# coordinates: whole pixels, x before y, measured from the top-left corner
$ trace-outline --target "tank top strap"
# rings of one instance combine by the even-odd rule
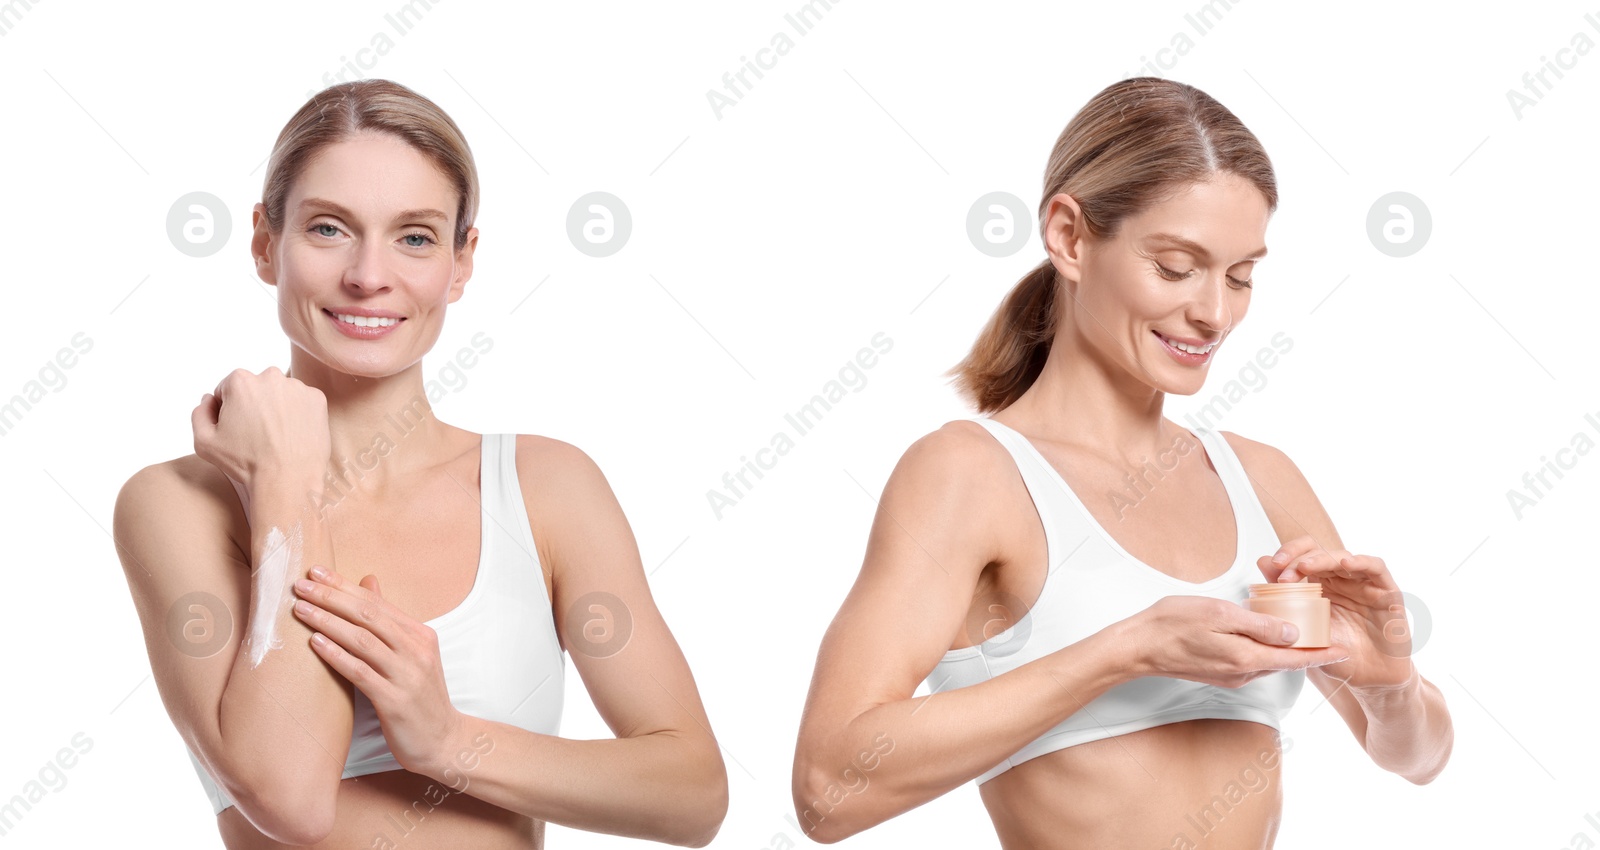
[[[1063,553],[1059,542],[1061,534],[1078,521],[1077,511],[1070,502],[1071,494],[1065,491],[1055,471],[1049,468],[1024,436],[1008,426],[987,417],[976,417],[971,420],[988,430],[1010,454],[1026,486],[1043,526],[1050,568],[1056,566],[1055,559]]]
[[[1231,445],[1220,432],[1208,428],[1192,427],[1193,432],[1201,439],[1228,494],[1234,510],[1235,521],[1240,524],[1241,536],[1253,546],[1272,548],[1278,546],[1277,533],[1259,498],[1247,472]]]
[[[1231,446],[1221,434],[1211,429],[1195,427],[1191,429],[1204,445],[1206,452],[1230,496],[1234,498],[1236,514],[1240,512],[1239,500],[1254,493],[1248,476]]]
[[[504,434],[494,433],[482,434],[480,479],[482,506],[487,512],[499,503],[500,486],[505,474],[502,468],[504,460]]]
[[[516,433],[484,434],[482,469],[482,508],[486,527],[485,541],[491,548],[505,554],[497,560],[513,563],[537,557],[516,466]]]

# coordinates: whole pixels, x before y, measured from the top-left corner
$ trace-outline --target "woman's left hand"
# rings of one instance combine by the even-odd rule
[[[1342,549],[1326,550],[1308,535],[1284,543],[1274,556],[1258,558],[1258,567],[1270,582],[1295,582],[1303,576],[1321,584],[1324,597],[1330,599],[1330,641],[1351,650],[1349,659],[1315,668],[1353,689],[1394,687],[1407,683],[1413,671],[1411,656],[1412,643],[1401,592],[1381,557],[1356,555]]]
[[[355,585],[336,572],[318,567],[311,572],[316,581],[302,579],[296,583],[296,615],[313,630],[312,648],[322,659],[359,689],[374,707],[390,750],[403,769],[424,775],[447,758],[448,745],[462,725],[462,714],[450,703],[436,631],[382,598],[376,577],[368,575]]]

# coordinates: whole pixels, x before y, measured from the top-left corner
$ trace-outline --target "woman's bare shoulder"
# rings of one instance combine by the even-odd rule
[[[950,484],[962,487],[1003,483],[1013,464],[1004,446],[984,427],[969,418],[949,421],[911,443],[902,455],[898,468],[915,477],[932,475],[949,479]]]
[[[584,451],[575,445],[559,439],[536,434],[516,434],[516,469],[525,494],[530,494],[532,488],[540,492],[581,483],[586,477],[592,482],[597,475],[603,482],[603,476],[594,460]]]
[[[193,454],[149,464],[136,472],[121,486],[117,499],[116,513],[130,532],[137,532],[139,526],[160,525],[179,520],[195,530],[225,530],[242,557],[247,547],[240,545],[238,532],[242,527],[248,534],[248,523],[238,496],[231,483],[214,465]]]
[[[230,503],[238,505],[237,494],[225,475],[212,464],[192,454],[150,464],[132,475],[123,486],[124,491],[132,490],[137,495],[157,495],[168,498],[180,498],[214,502],[219,507],[226,508]]]
[[[1237,457],[1251,483],[1257,497],[1282,542],[1307,534],[1336,544],[1338,536],[1331,519],[1305,476],[1288,455],[1276,447],[1230,432],[1220,431]]]
[[[910,442],[884,483],[877,500],[879,519],[891,542],[903,533],[919,543],[915,548],[925,554],[937,551],[935,558],[945,565],[958,564],[960,576],[974,580],[987,563],[1004,557],[1007,539],[1016,528],[1018,499],[1027,500],[1022,482],[1007,451],[984,427],[971,420],[952,420]],[[886,568],[892,573],[911,561],[892,556],[878,563],[869,557],[862,569],[872,573]],[[918,552],[908,550],[913,562]]]
[[[553,582],[556,559],[553,552],[568,535],[580,535],[597,516],[622,512],[599,465],[582,449],[566,441],[536,434],[516,434],[515,464],[519,487],[539,559],[549,581]]]
[[[1238,458],[1250,478],[1272,491],[1286,486],[1305,482],[1297,467],[1283,451],[1271,445],[1247,438],[1234,432],[1218,431]]]

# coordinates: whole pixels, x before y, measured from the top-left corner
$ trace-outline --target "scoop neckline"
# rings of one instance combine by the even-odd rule
[[[1238,567],[1246,547],[1244,525],[1240,518],[1238,507],[1239,502],[1232,486],[1212,452],[1207,439],[1210,432],[1203,428],[1192,431],[1222,483],[1235,529],[1235,552],[1218,575],[1196,582],[1178,578],[1132,555],[1099,522],[1056,468],[1027,437],[1004,423],[989,417],[984,417],[987,421],[999,426],[1017,437],[1071,500],[1094,531],[1120,556],[1129,562],[1170,583],[1189,588],[1207,588],[1224,583]]]
[[[485,521],[483,502],[486,477],[490,468],[487,462],[489,435],[480,433],[479,466],[479,485],[478,508],[480,531],[480,549],[473,582],[467,594],[455,607],[423,623],[435,628],[449,621],[475,601],[484,585],[483,575],[487,560],[489,539],[488,530],[489,523]]]

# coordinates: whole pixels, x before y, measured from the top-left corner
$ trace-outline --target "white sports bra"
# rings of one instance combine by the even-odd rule
[[[425,622],[436,631],[451,705],[466,714],[552,735],[557,733],[563,702],[565,663],[517,475],[515,457],[516,433],[482,434],[480,469],[481,540],[479,569],[467,596],[456,608]],[[355,690],[351,742],[342,779],[402,769],[389,748],[374,708],[359,688]],[[188,753],[216,814],[234,804],[192,752]]]
[[[946,652],[925,681],[934,694],[980,683],[1088,637],[1170,595],[1198,595],[1241,602],[1248,597],[1248,584],[1266,581],[1255,565],[1256,558],[1274,552],[1281,544],[1238,459],[1224,438],[1210,429],[1194,429],[1226,489],[1237,530],[1235,561],[1224,574],[1198,584],[1173,577],[1131,556],[1103,529],[1069,486],[1030,441],[1010,427],[988,418],[976,418],[1013,456],[1043,524],[1049,569],[1037,602],[1008,629],[979,644]],[[1305,674],[1299,670],[1271,673],[1234,690],[1182,679],[1147,676],[1116,685],[976,779],[979,785],[1021,763],[1056,750],[1174,722],[1203,718],[1246,720],[1276,728],[1301,691]]]

